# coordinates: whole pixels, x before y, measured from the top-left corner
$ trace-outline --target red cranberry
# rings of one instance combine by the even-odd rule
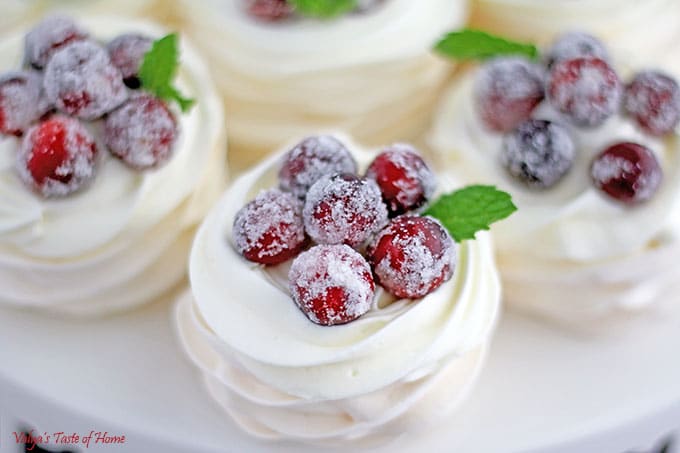
[[[381,152],[370,165],[365,176],[375,181],[380,189],[390,216],[395,216],[418,208],[425,204],[433,194],[436,184],[435,176],[412,145],[402,144],[395,144]]]
[[[482,120],[489,129],[499,132],[505,132],[511,130],[521,122],[529,118],[531,113],[544,97],[543,73],[540,67],[523,58],[517,57],[504,57],[495,59],[484,65],[478,74],[475,89],[476,102]]]
[[[34,72],[25,71],[23,72],[13,72],[0,76],[0,134],[20,136],[30,125],[36,121],[48,111],[49,107],[42,90],[42,79],[40,75]]]
[[[591,175],[596,187],[615,200],[628,204],[638,204],[651,198],[659,187],[662,180],[662,169],[654,153],[650,149],[638,144],[625,142],[616,144],[606,149],[594,159],[591,169]]]
[[[73,20],[67,17],[59,16],[52,16],[46,18],[39,23],[28,32],[25,38],[25,54],[24,58],[25,64],[30,65],[36,69],[41,69],[45,67],[53,54],[58,50],[71,43],[84,40],[88,38],[88,33],[80,28]]]
[[[608,61],[609,57],[606,47],[602,42],[593,36],[582,32],[568,32],[558,36],[547,53],[547,64],[550,68],[556,63],[561,61],[584,57],[593,57]]]
[[[250,15],[260,20],[273,22],[288,18],[293,14],[293,6],[286,0],[249,0],[249,4],[247,10]]]
[[[671,133],[680,122],[680,87],[674,79],[662,73],[650,71],[646,71],[636,75],[633,81],[627,87],[624,96],[624,107],[627,113],[635,119],[642,129],[653,135],[659,136]]]
[[[279,172],[279,185],[282,190],[291,192],[303,200],[311,186],[323,175],[338,173],[357,173],[357,164],[345,146],[332,136],[313,136],[305,139],[290,150],[285,156]]]
[[[137,76],[145,55],[151,48],[153,44],[153,40],[149,37],[138,34],[126,34],[117,37],[108,44],[107,48],[111,61],[120,71],[126,86],[132,89],[138,89],[142,84]]]
[[[321,244],[347,244],[353,247],[359,247],[369,239],[371,235],[383,226],[387,219],[387,210],[383,202],[379,189],[374,181],[348,174],[325,175],[315,183],[310,190],[306,199],[303,211],[303,215],[306,231],[313,240]]]
[[[289,273],[289,286],[293,300],[305,315],[314,323],[326,326],[348,323],[368,312],[372,304],[375,286],[369,265],[361,255],[346,245],[318,245],[301,254],[294,260]]]
[[[125,101],[127,97],[127,92],[119,70],[112,64],[105,50],[92,42],[85,41],[71,44],[58,51],[53,55],[46,68],[44,84],[48,100],[54,104],[59,110],[86,120],[94,120],[113,110]]]
[[[132,168],[142,170],[159,167],[167,162],[171,158],[178,133],[177,123],[174,116],[165,103],[159,99],[149,94],[141,94],[130,99],[121,107],[110,114],[106,117],[104,135],[106,144],[113,155],[119,158],[126,164]]]
[[[238,212],[235,218],[233,231],[234,239],[238,252],[251,261],[267,265],[279,264],[296,256],[305,246],[306,240],[302,218],[302,202],[290,194],[274,189],[261,192],[261,193]]]
[[[372,267],[377,281],[389,292],[397,297],[413,299],[426,296],[452,277],[455,267],[456,252],[454,243],[446,230],[434,218],[405,215],[393,219],[389,225],[381,231],[368,248],[368,260]]]
[[[544,120],[529,120],[519,125],[517,129],[504,138],[501,159],[502,163],[513,177],[532,188],[541,189],[552,187],[568,172],[574,162],[575,148],[573,140],[565,128],[555,123]]]
[[[622,92],[622,85],[615,71],[603,59],[585,57],[562,61],[555,64],[550,74],[547,86],[547,94],[550,101],[558,110],[564,114],[576,125],[584,127],[594,127],[601,124],[618,110]]]
[[[58,197],[67,195],[80,189],[94,177],[95,171],[95,159],[97,151],[95,141],[85,127],[76,119],[60,116],[55,116],[27,130],[18,154],[17,165],[21,179],[45,197]]]

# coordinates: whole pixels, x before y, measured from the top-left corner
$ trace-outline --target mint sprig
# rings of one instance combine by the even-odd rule
[[[456,242],[461,242],[468,239],[474,239],[477,232],[484,230],[489,230],[491,224],[508,217],[517,210],[509,194],[499,190],[495,186],[473,185],[442,196],[438,200],[431,204],[424,214],[431,216],[439,220],[449,232]]]
[[[449,33],[442,38],[434,47],[435,51],[447,57],[457,60],[482,60],[497,56],[508,55],[520,55],[525,56],[531,59],[536,59],[539,54],[537,46],[533,44],[516,42],[478,30],[470,29],[465,29]]]
[[[166,36],[154,42],[150,50],[145,55],[139,71],[139,77],[143,89],[166,101],[176,101],[183,112],[187,112],[195,102],[195,100],[184,97],[173,84],[174,79],[179,65],[178,36],[174,33]]]
[[[333,18],[356,9],[357,5],[357,0],[288,0],[290,4],[294,7],[295,11],[302,15],[316,18],[325,19]]]

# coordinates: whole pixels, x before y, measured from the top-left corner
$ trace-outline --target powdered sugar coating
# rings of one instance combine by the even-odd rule
[[[172,156],[178,133],[177,121],[172,113],[163,101],[149,94],[144,93],[133,97],[106,118],[104,134],[106,144],[113,155],[121,159],[130,167],[141,170],[159,167],[168,161]]]
[[[306,231],[313,240],[320,244],[347,244],[353,247],[358,247],[363,244],[386,223],[388,215],[386,207],[382,200],[380,190],[374,181],[349,174],[338,174],[322,176],[310,189],[304,205],[303,216]]]
[[[47,64],[52,55],[58,50],[71,43],[84,40],[88,38],[88,33],[77,25],[71,18],[57,15],[48,17],[44,19],[30,30],[25,37],[25,48],[24,63],[36,69],[43,69]]]
[[[637,74],[633,80],[626,88],[623,102],[625,111],[635,119],[642,129],[651,134],[659,136],[671,133],[680,122],[680,86],[671,76],[655,71],[645,71]]]
[[[94,120],[113,110],[124,102],[128,95],[119,70],[112,64],[106,51],[97,44],[87,41],[73,43],[55,52],[46,67],[44,79],[44,84],[47,97],[59,110],[86,120]]]
[[[663,173],[660,165],[654,153],[647,147],[634,143],[625,142],[613,145],[602,152],[594,160],[591,167],[591,175],[595,186],[613,199],[626,204],[638,204],[648,200],[656,193],[662,181]]]
[[[306,239],[302,217],[302,202],[291,194],[282,192],[278,188],[260,192],[256,198],[238,211],[234,220],[233,237],[237,251],[250,261],[269,265],[278,264],[292,258],[300,252],[306,243]]]
[[[43,93],[41,75],[32,71],[18,71],[4,74],[0,78],[0,134],[20,135],[33,123],[46,113],[49,109],[49,105]]]
[[[321,177],[325,175],[339,173],[357,173],[357,164],[347,148],[338,140],[332,136],[320,135],[306,138],[294,147],[284,156],[279,173],[279,185],[282,190],[291,192],[300,199],[304,199],[312,185]]]
[[[587,57],[562,61],[555,64],[549,76],[547,87],[547,94],[550,101],[557,109],[568,117],[575,125],[583,127],[594,127],[599,125],[618,111],[622,94],[622,85],[617,74],[605,60]]]
[[[119,36],[107,44],[107,48],[111,61],[120,71],[125,83],[129,88],[136,89],[140,87],[140,82],[137,76],[145,55],[151,48],[153,44],[153,40],[149,37],[139,34],[131,33]]]
[[[247,11],[251,16],[263,21],[273,22],[285,19],[293,15],[293,6],[286,0],[247,0]]]
[[[481,119],[488,128],[494,131],[501,132],[509,131],[528,118],[533,110],[544,97],[544,75],[541,67],[522,57],[500,57],[487,62],[478,72],[474,90],[476,103]]]
[[[501,156],[501,163],[513,177],[531,188],[544,189],[554,186],[569,170],[573,164],[575,153],[575,145],[567,130],[558,124],[544,120],[529,120],[519,125],[517,129],[504,138]]]
[[[546,53],[546,62],[548,67],[552,67],[555,63],[566,60],[583,57],[592,57],[604,60],[609,62],[609,54],[604,44],[597,38],[589,34],[577,31],[573,31],[564,33],[557,37]]]
[[[97,149],[94,139],[83,125],[76,119],[60,116],[55,116],[28,130],[22,142],[17,155],[17,167],[20,178],[29,186],[45,197],[62,197],[72,193],[84,187],[95,175],[95,160]]]
[[[400,215],[423,206],[432,196],[436,187],[436,177],[424,161],[416,149],[411,145],[398,143],[390,146],[382,151],[373,161],[366,172],[366,177],[376,182],[381,192],[390,216]]]
[[[378,282],[388,291],[397,297],[414,299],[426,296],[452,277],[455,269],[456,252],[455,245],[448,233],[435,218],[405,215],[396,218],[378,235],[368,248],[368,258]]]
[[[384,4],[386,0],[356,0],[356,7],[355,11],[358,13],[364,13],[369,12],[374,9]]]
[[[293,300],[305,315],[314,323],[326,326],[342,324],[353,321],[369,311],[372,305],[375,286],[369,265],[361,255],[347,245],[318,245],[301,254],[294,260],[289,273],[289,287]]]

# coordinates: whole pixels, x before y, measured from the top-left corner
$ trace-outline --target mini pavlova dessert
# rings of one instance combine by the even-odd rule
[[[539,61],[538,48],[469,30],[448,35],[437,48],[456,57],[493,57],[456,79],[444,99],[429,139],[439,164],[468,180],[492,183],[512,193],[521,213],[494,230],[505,297],[510,304],[567,320],[597,319],[617,311],[626,311],[648,305],[676,287],[678,276],[673,262],[680,251],[680,148],[677,131],[680,114],[680,89],[673,77],[653,69],[628,69],[609,57],[606,47],[594,37],[580,33],[561,34]]]
[[[196,53],[183,42],[181,49],[182,61],[179,65],[177,35],[167,35],[149,23],[105,17],[84,17],[77,22],[67,16],[50,16],[23,34],[13,34],[0,43],[0,88],[0,274],[0,303],[77,314],[95,314],[122,309],[152,300],[181,280],[194,227],[222,190],[224,182],[223,160],[226,149],[221,105],[216,96],[208,71]],[[194,99],[182,98],[180,90]]]
[[[202,1],[182,0],[181,15],[186,18],[185,28],[210,58],[211,65],[224,98],[230,125],[230,163],[242,168],[252,164],[264,155],[311,130],[339,129],[349,131],[357,140],[375,145],[421,134],[426,129],[434,103],[450,70],[445,63],[431,54],[430,47],[444,31],[464,23],[467,16],[467,0],[430,0],[423,2],[404,0],[208,0]]]
[[[188,356],[200,368],[209,392],[242,429],[257,437],[329,444],[360,439],[388,439],[450,413],[469,391],[481,368],[499,309],[500,288],[488,232],[476,233],[512,213],[515,208],[508,195],[489,186],[472,186],[440,197],[434,204],[429,202],[437,191],[433,173],[411,145],[397,144],[387,147],[375,157],[331,136],[313,136],[262,163],[235,181],[200,228],[191,253],[190,268],[191,290],[178,301],[176,317],[179,339]]]

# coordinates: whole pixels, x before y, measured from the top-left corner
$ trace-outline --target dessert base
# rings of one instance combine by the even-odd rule
[[[469,451],[479,453],[492,452],[591,453],[658,452],[674,435],[680,443],[680,363],[677,359],[677,346],[680,342],[680,296],[675,296],[630,319],[586,331],[568,330],[508,312],[502,320],[477,386],[455,414],[426,435],[404,437],[369,451],[376,452]],[[93,430],[126,437],[123,445],[60,446],[79,451],[102,451],[227,452],[311,452],[319,449],[291,443],[271,443],[253,440],[239,430],[207,394],[201,384],[201,376],[178,347],[171,324],[173,294],[166,300],[125,315],[92,321],[65,320],[4,308],[0,313],[0,453],[18,451],[12,432],[29,427],[39,432],[88,434]]]

